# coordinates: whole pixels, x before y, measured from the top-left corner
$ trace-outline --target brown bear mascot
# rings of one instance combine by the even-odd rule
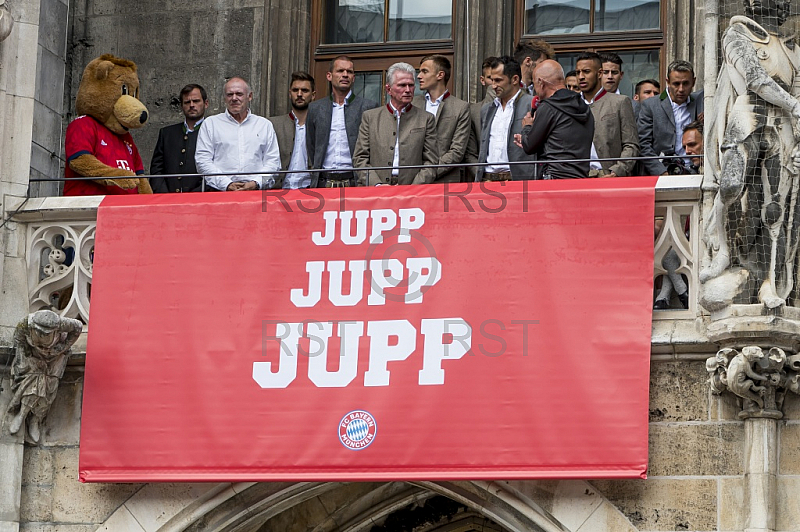
[[[64,196],[153,193],[147,179],[135,177],[144,173],[143,163],[129,130],[142,127],[148,119],[148,110],[139,100],[139,83],[136,64],[131,61],[105,54],[87,64],[82,76],[76,99],[76,111],[80,116],[72,121],[67,128],[65,140],[65,153],[67,160],[64,177],[125,177],[125,179],[79,180],[66,180],[64,188]]]

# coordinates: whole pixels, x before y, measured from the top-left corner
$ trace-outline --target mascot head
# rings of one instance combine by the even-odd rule
[[[131,61],[119,58],[109,54],[105,54],[93,60],[86,67],[82,76],[76,99],[76,110],[79,115],[87,115],[96,119],[116,134],[121,135],[132,129],[142,127],[148,120],[148,110],[139,100],[139,83],[136,64]]]

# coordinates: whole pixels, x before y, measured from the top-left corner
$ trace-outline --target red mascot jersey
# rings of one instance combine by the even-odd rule
[[[133,171],[137,174],[144,174],[143,164],[136,146],[130,134],[126,133],[121,136],[115,134],[93,118],[85,115],[77,118],[70,123],[66,131],[65,146],[65,152],[67,159],[65,170],[65,178],[80,177],[69,166],[70,161],[82,155],[87,154],[95,156],[100,162],[109,166]],[[74,196],[120,194],[138,194],[137,188],[126,190],[116,186],[105,186],[93,181],[83,180],[65,181],[63,196]]]

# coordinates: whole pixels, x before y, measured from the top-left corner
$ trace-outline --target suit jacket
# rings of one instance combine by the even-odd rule
[[[477,163],[479,154],[480,142],[479,142],[481,131],[481,110],[484,104],[494,101],[494,92],[492,88],[488,86],[484,99],[480,102],[470,104],[470,111],[472,123],[472,133],[465,158],[465,163]],[[467,175],[470,181],[474,181],[478,171],[478,167],[470,167]]]
[[[675,126],[675,120],[671,103],[665,90],[659,97],[652,97],[640,103],[638,126],[640,141],[640,156],[656,156],[663,155],[669,157],[675,154],[676,135]],[[644,175],[660,175],[666,172],[666,167],[659,158],[650,160],[642,161]],[[692,121],[697,118],[698,113],[702,112],[702,105],[698,106],[698,100],[690,97],[687,108]]]
[[[388,111],[385,106],[364,112],[353,157],[354,166],[360,168],[392,166],[395,146],[397,122],[393,114]],[[433,116],[424,109],[413,106],[401,116],[399,138],[399,166],[438,164],[439,155],[436,137],[436,122]],[[436,176],[436,168],[425,168],[420,170],[414,169],[401,169],[398,178],[398,184],[417,184],[432,183]],[[380,183],[389,183],[391,178],[391,169],[360,172],[359,184],[370,186]]]
[[[331,126],[333,107],[332,98],[326,97],[310,103],[306,122],[306,146],[309,156],[309,168],[322,169],[327,150]],[[359,128],[364,111],[377,107],[377,103],[352,94],[351,98],[345,107],[345,125],[351,156],[353,155],[359,132]],[[314,173],[312,177],[312,187],[317,187],[318,174]]]
[[[536,161],[536,154],[528,155],[514,143],[514,134],[522,134],[522,119],[530,112],[532,97],[522,89],[514,102],[514,114],[508,136],[508,157],[510,162],[525,161]],[[479,162],[483,163],[487,162],[491,125],[497,110],[496,106],[493,101],[484,105],[481,111],[481,126]],[[513,180],[527,180],[536,178],[536,164],[525,165],[514,165],[510,167]],[[477,172],[476,181],[481,181],[485,172],[485,167],[480,167]]]
[[[607,93],[590,105],[595,123],[593,141],[598,158],[631,157],[637,157],[639,153],[638,131],[634,116],[631,100],[626,96],[615,94]],[[615,161],[600,162],[604,170],[613,172],[619,176],[630,176],[635,165],[635,161]]]
[[[451,95],[443,100],[438,107],[435,118],[436,128],[436,135],[439,158],[438,164],[456,164],[464,162],[467,151],[470,145],[470,140],[472,133],[472,123],[470,113],[470,104]],[[462,168],[438,168],[434,182],[438,183],[449,182],[461,182],[461,176],[465,173]],[[424,96],[416,96],[412,102],[415,108],[426,110],[426,101]]]
[[[195,155],[198,131],[200,126],[195,128],[193,132],[184,133],[184,123],[183,122],[160,129],[158,138],[151,161],[150,171],[151,175],[176,174],[196,174]],[[155,193],[180,192],[201,192],[203,177],[179,176],[161,178],[150,178],[151,187]]]
[[[296,127],[295,120],[287,113],[276,116],[267,118],[272,123],[278,142],[281,165],[281,170],[288,170],[291,160],[295,139]],[[283,175],[276,177],[276,183],[274,188],[282,188]]]

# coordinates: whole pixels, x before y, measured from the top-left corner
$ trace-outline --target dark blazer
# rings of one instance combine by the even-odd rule
[[[439,164],[455,164],[464,162],[470,142],[470,138],[472,134],[472,122],[470,112],[470,104],[451,95],[440,103],[435,118],[437,143],[439,155]],[[452,182],[460,182],[463,171],[463,168],[438,168],[436,172],[435,183]],[[426,112],[426,101],[424,96],[416,96],[412,102],[414,106]]]
[[[195,153],[199,127],[195,128],[193,132],[184,133],[184,123],[182,122],[160,129],[158,138],[151,161],[150,174],[155,175],[187,173],[185,174],[196,174]],[[201,192],[203,177],[175,176],[162,178],[150,178],[150,183],[154,193],[181,192]]]
[[[514,143],[514,134],[522,134],[522,118],[531,111],[531,95],[522,89],[514,102],[514,114],[508,136],[508,156],[510,162],[525,161],[536,161],[536,154],[529,155]],[[498,107],[492,102],[484,104],[481,110],[481,126],[479,162],[483,163],[487,162],[491,125]],[[536,171],[536,165],[523,164],[510,166],[513,180],[522,180],[535,179]],[[476,174],[476,181],[481,181],[485,172],[485,167],[480,167]]]
[[[308,113],[306,121],[306,145],[309,156],[309,168],[318,169],[323,168],[323,164],[327,150],[331,126],[333,106],[330,96],[309,103]],[[370,100],[366,100],[354,94],[345,107],[345,126],[349,144],[351,156],[354,152],[362,116],[364,111],[375,108],[378,104]],[[312,174],[312,187],[317,187],[318,174]]]
[[[384,107],[366,111],[363,115],[353,160],[354,167],[363,168],[391,166],[393,161],[397,125],[396,118]],[[424,109],[413,106],[401,116],[399,136],[399,166],[434,165],[438,163],[439,157],[436,136],[436,125],[434,117]],[[415,169],[401,169],[398,178],[398,185],[432,183],[436,175],[436,168],[424,168],[419,170]],[[368,186],[389,182],[391,175],[391,169],[359,172],[359,183]]]
[[[640,142],[640,156],[673,156],[675,152],[676,136],[674,116],[671,103],[665,90],[660,96],[647,99],[640,103],[638,127]],[[643,175],[662,175],[667,171],[666,167],[659,158],[650,160],[642,161]],[[687,108],[692,121],[697,118],[698,113],[702,113],[703,107],[701,102],[698,107],[699,100],[690,97]]]
[[[281,164],[281,170],[287,170],[289,166],[294,146],[296,127],[294,119],[287,113],[276,116],[267,118],[272,123],[278,142]],[[276,176],[276,183],[274,188],[282,188],[284,175]]]
[[[638,132],[631,101],[627,96],[610,93],[606,93],[598,100],[589,105],[595,120],[593,142],[599,158],[630,157],[638,157],[639,151]],[[613,162],[600,162],[604,170],[613,172],[618,176],[631,176],[635,163],[632,159]]]

